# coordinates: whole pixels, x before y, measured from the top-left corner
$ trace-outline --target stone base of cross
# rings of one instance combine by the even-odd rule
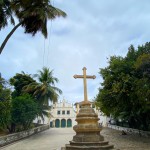
[[[68,141],[70,142],[70,144],[66,144],[64,148],[60,149],[63,150],[102,150],[110,150],[114,148],[114,146],[108,144],[108,141],[104,141],[104,137],[100,134],[100,132],[102,129],[98,122],[99,120],[98,115],[97,115],[92,107],[90,107],[90,103],[88,100],[87,95],[87,91],[86,78],[96,79],[95,78],[97,77],[93,76],[90,76],[86,75],[86,69],[84,66],[83,71],[83,75],[74,75],[74,78],[83,78],[84,84],[84,100],[81,104],[81,107],[78,114],[77,113],[76,119],[77,125],[74,126],[73,129],[76,133],[76,135],[74,135],[72,141]]]

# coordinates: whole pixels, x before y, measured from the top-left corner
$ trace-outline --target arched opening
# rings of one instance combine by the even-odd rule
[[[50,125],[50,127],[53,127],[53,122],[51,120]]]
[[[61,127],[66,127],[66,121],[67,120],[63,119],[61,121]]]
[[[69,119],[67,121],[67,127],[72,127],[72,121],[73,120]]]
[[[55,127],[58,128],[60,127],[60,121],[61,120],[57,119],[55,121]]]

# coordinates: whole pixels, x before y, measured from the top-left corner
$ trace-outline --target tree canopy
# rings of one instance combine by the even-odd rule
[[[34,82],[25,86],[23,90],[26,92],[33,92],[33,97],[34,95],[39,102],[40,103],[46,105],[48,105],[49,101],[54,102],[56,102],[58,98],[58,95],[62,93],[62,92],[59,88],[55,87],[55,81],[57,84],[58,80],[57,78],[53,76],[53,70],[50,71],[49,68],[43,67],[41,71],[40,69],[37,74],[34,75],[34,77],[36,77],[38,81],[39,82]]]
[[[43,67],[42,70],[39,70],[38,73],[33,75],[33,77],[30,77],[32,76],[24,73],[25,72],[19,73],[18,73],[13,77],[10,80],[11,85],[13,85],[15,90],[13,91],[12,96],[14,98],[18,96],[24,95],[25,93],[28,94],[33,97],[37,104],[38,110],[37,114],[44,120],[44,116],[48,116],[50,114],[48,113],[49,107],[49,101],[54,102],[56,102],[58,99],[60,93],[61,95],[62,91],[54,85],[58,82],[57,78],[53,76],[53,71],[46,67]],[[36,78],[36,80],[32,79],[35,78]]]
[[[55,83],[59,82],[57,78],[53,76],[53,71],[48,68],[45,67],[41,69],[43,70],[39,70],[38,73],[32,76],[23,72],[22,73],[18,73],[8,81],[1,77],[1,73],[0,76],[0,130],[8,130],[12,133],[13,132],[28,129],[31,125],[36,116],[37,118],[39,115],[44,122],[44,116],[50,117],[49,109],[50,111],[49,102],[50,101],[54,102],[57,101],[58,97],[62,92],[60,89],[55,86]],[[13,91],[12,92],[9,88],[9,82],[13,87]]]
[[[37,105],[33,99],[30,95],[22,95],[17,97],[12,100],[12,108],[11,112],[12,118],[12,122],[16,125],[20,127],[23,127],[23,129],[28,129],[35,118],[36,118],[38,109],[37,106]]]
[[[14,77],[10,78],[10,83],[13,87],[14,85],[14,91],[12,93],[13,98],[14,97],[22,95],[22,94],[26,92],[23,92],[23,87],[32,83],[36,83],[36,81],[31,77],[32,76],[23,72],[21,73],[16,73],[16,75]],[[28,93],[31,94],[33,93]]]
[[[8,24],[9,19],[11,23],[11,24],[15,25],[15,22],[13,16],[11,7],[11,3],[10,0],[0,0],[0,31],[3,27],[4,29]]]
[[[96,98],[96,100],[97,104],[104,113],[108,115],[111,114],[117,121],[120,120],[126,123],[129,127],[141,129],[146,130],[150,130],[150,43],[146,43],[145,45],[140,46],[136,49],[131,45],[128,50],[128,54],[124,57],[118,56],[111,56],[107,67],[103,69],[100,69],[100,74],[103,78],[103,83],[101,83],[101,88],[99,88],[99,92]]]
[[[11,93],[10,89],[6,86],[7,83],[5,79],[1,77],[1,74],[0,77],[0,129],[6,129],[8,124],[10,123],[11,119]]]
[[[52,20],[58,17],[63,16],[61,17],[66,17],[66,13],[63,11],[51,5],[51,4],[50,0],[6,0],[1,0],[0,3],[0,30],[8,25],[8,21],[9,19],[14,26],[14,27],[6,37],[0,48],[0,55],[7,42],[11,36],[19,26],[21,26],[25,29],[25,33],[29,33],[33,35],[34,36],[37,32],[41,32],[44,36],[46,39],[48,34],[47,29],[47,24],[48,20]],[[18,22],[15,26],[14,15],[18,20]]]

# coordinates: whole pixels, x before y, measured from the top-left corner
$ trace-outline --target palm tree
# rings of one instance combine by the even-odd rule
[[[56,102],[58,98],[59,94],[62,94],[62,91],[58,88],[55,86],[55,82],[58,83],[58,79],[55,77],[53,77],[53,70],[50,71],[49,68],[43,67],[42,70],[39,70],[37,75],[36,73],[34,76],[35,78],[36,76],[39,82],[34,82],[24,87],[24,91],[29,92],[34,91],[33,94],[34,98],[35,96],[36,98],[41,105],[43,105],[48,106],[49,102],[49,101],[54,102]]]
[[[8,24],[8,20],[10,19],[11,24],[15,25],[15,23],[14,19],[12,15],[12,9],[11,11],[10,1],[8,0],[0,0],[0,31],[3,27],[4,29]]]
[[[59,94],[63,93],[62,92],[59,88],[55,87],[55,82],[58,83],[58,79],[57,78],[53,76],[53,70],[51,71],[50,72],[49,68],[43,67],[42,70],[39,70],[37,75],[36,73],[34,76],[35,78],[36,76],[39,82],[34,82],[27,85],[23,88],[25,92],[33,93],[33,96],[37,99],[38,109],[38,116],[40,116],[44,122],[44,116],[51,117],[48,115],[52,115],[48,112],[49,108],[49,105],[48,107],[49,101],[54,102],[56,102],[58,98]]]
[[[33,35],[33,36],[39,31],[43,34],[46,39],[47,37],[47,21],[50,20],[54,19],[61,16],[64,17],[66,17],[66,13],[59,9],[55,7],[54,7],[50,4],[50,0],[12,0],[10,6],[11,6],[11,10],[14,12],[16,17],[18,18],[19,22],[6,37],[0,48],[0,55],[7,42],[11,36],[19,26],[21,26],[25,29],[25,33],[29,33]],[[3,16],[5,17],[5,13]]]

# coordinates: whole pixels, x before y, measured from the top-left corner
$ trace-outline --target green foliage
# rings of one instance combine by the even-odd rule
[[[9,19],[13,25],[15,25],[13,29],[11,31],[6,37],[0,48],[0,54],[11,36],[19,26],[21,26],[25,29],[25,33],[28,33],[33,35],[34,36],[37,32],[41,32],[44,36],[46,39],[48,34],[47,29],[47,24],[48,20],[52,20],[58,17],[66,17],[66,13],[63,11],[51,5],[50,0],[2,0],[4,1],[0,1],[0,30],[6,27]],[[14,13],[15,15],[15,16],[18,20],[19,23],[16,26],[13,17]]]
[[[8,101],[0,101],[0,129],[1,129],[5,130],[7,127],[7,125],[9,125],[11,121],[11,111],[10,111],[11,109],[11,105],[10,101],[6,100]]]
[[[150,74],[150,43],[147,43],[143,46],[139,46],[137,50],[132,46],[130,46],[126,57],[120,57],[114,56],[110,57],[109,64],[105,69],[101,69],[99,73],[100,73],[103,78],[102,88],[99,89],[99,92],[96,98],[96,100],[97,104],[104,113],[108,115],[111,114],[117,120],[121,119],[123,122],[127,122],[130,127],[146,130],[150,130]]]
[[[55,81],[57,84],[58,80],[58,79],[53,76],[53,70],[51,71],[50,72],[49,68],[43,67],[41,71],[40,69],[38,72],[39,73],[34,75],[34,77],[36,77],[39,82],[34,82],[25,86],[24,86],[23,90],[26,92],[33,93],[32,96],[38,101],[36,101],[38,105],[38,114],[44,121],[44,116],[48,116],[48,114],[49,106],[48,108],[49,101],[56,102],[58,98],[59,95],[57,95],[62,93],[62,91],[60,89],[55,86]]]
[[[32,83],[36,83],[36,81],[30,76],[32,75],[25,74],[23,71],[22,73],[18,73],[13,77],[10,79],[10,84],[15,87],[13,88],[15,89],[13,93],[12,94],[13,97],[19,96],[23,94],[24,93],[23,88],[23,87]]]
[[[65,17],[66,15],[66,13],[59,9],[54,7],[51,5],[49,0],[36,0],[38,1],[32,0],[25,0],[27,1],[21,0],[13,0],[12,3],[12,9],[15,13],[15,14],[21,23],[22,21],[22,25],[25,29],[25,33],[30,33],[33,35],[34,35],[38,32],[37,31],[43,32],[42,33],[46,38],[47,36],[47,22],[50,18],[51,20],[61,16]]]
[[[33,121],[37,115],[38,110],[37,105],[34,101],[34,99],[29,95],[22,95],[17,97],[12,100],[12,119],[13,123],[17,125],[18,126],[24,127],[22,128],[24,129],[28,129]]]
[[[12,15],[11,4],[10,0],[0,0],[0,30],[8,25],[8,20],[10,20],[11,24],[13,24],[14,26],[15,22],[14,19]]]
[[[10,84],[14,87],[14,91],[12,93],[10,90],[7,85],[8,83],[0,76],[0,129],[2,129],[6,130],[6,127],[9,131],[10,132],[14,132],[18,130],[23,130],[28,129],[35,118],[35,117],[40,116],[44,121],[44,116],[50,117],[49,116],[49,105],[48,107],[49,100],[55,102],[58,98],[58,94],[61,94],[62,92],[59,88],[55,87],[55,83],[57,83],[58,79],[53,76],[53,71],[51,71],[47,68],[44,67],[44,68],[35,75],[36,76],[38,81],[34,80],[31,76],[32,75],[25,74],[24,72],[20,73],[18,73],[13,77],[10,80]]]
[[[143,54],[138,57],[136,62],[135,63],[135,67],[137,71],[137,73],[140,75],[138,76],[150,78],[150,65],[149,67],[150,63],[150,54]]]
[[[8,89],[6,85],[7,83],[4,79],[0,77],[0,101],[4,101],[12,99],[11,98],[11,93],[10,89]]]
[[[41,105],[40,103],[37,103],[37,106],[38,110],[37,115],[40,116],[43,121],[44,121],[44,118],[45,116],[49,118],[50,116],[49,110],[50,110],[49,106],[45,105]]]
[[[48,112],[49,108],[48,106],[49,102],[50,101],[54,102],[57,101],[59,95],[57,95],[62,93],[62,91],[60,89],[55,86],[55,81],[57,84],[58,80],[58,79],[53,76],[53,69],[52,71],[48,70],[50,69],[45,67],[41,70],[37,72],[39,73],[34,75],[34,77],[36,77],[38,81],[34,80],[31,76],[31,75],[26,74],[23,72],[20,74],[18,73],[12,78],[10,80],[11,85],[13,85],[15,90],[14,91],[12,94],[13,99],[14,98],[22,95],[25,93],[31,94],[29,95],[34,98],[36,103],[37,103],[38,109],[38,114],[43,120],[44,118],[44,116],[48,116]]]
[[[8,124],[10,123],[11,117],[11,111],[10,113],[11,105],[11,101],[10,103],[11,97],[11,93],[10,89],[7,89],[6,86],[7,82],[0,76],[0,129],[6,129]]]
[[[58,79],[53,76],[53,71],[54,70],[50,71],[49,68],[43,67],[42,70],[38,71],[38,74],[33,75],[38,78],[37,79],[39,82],[28,84],[28,85],[24,87],[24,91],[27,92],[35,91],[33,92],[33,96],[38,100],[38,102],[44,105],[47,105],[48,107],[49,100],[53,102],[57,101],[59,95],[57,95],[62,93],[62,91],[60,89],[55,86],[55,81],[57,84],[58,80]]]

